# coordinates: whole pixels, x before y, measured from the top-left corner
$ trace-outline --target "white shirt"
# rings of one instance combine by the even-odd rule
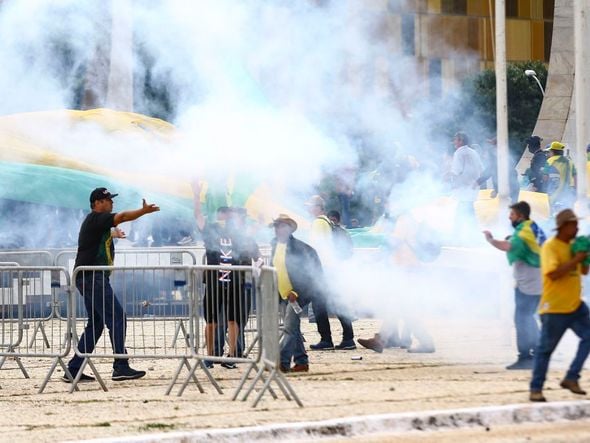
[[[521,261],[516,261],[513,265],[513,273],[516,283],[516,287],[523,293],[529,295],[535,295],[540,296],[542,289],[542,281],[540,268],[531,266]]]
[[[483,171],[483,165],[479,155],[475,150],[466,145],[457,148],[454,153],[451,167],[451,171],[454,176],[454,188],[453,196],[460,201],[473,201],[477,198],[478,188],[475,182],[479,179]]]

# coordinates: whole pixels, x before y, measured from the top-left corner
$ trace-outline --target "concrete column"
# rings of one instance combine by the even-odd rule
[[[575,136],[574,119],[575,111],[573,102],[574,86],[574,41],[573,6],[574,0],[555,0],[554,18],[550,60],[544,98],[533,134],[540,136],[544,139],[543,143],[547,144],[555,140],[570,144]],[[526,149],[517,167],[520,173],[530,166],[532,154]],[[571,153],[575,156],[575,152]]]
[[[506,35],[505,0],[496,0],[495,23],[495,38],[496,42],[495,49],[496,96],[497,116],[497,142],[498,194],[501,200],[507,202],[509,198],[509,186],[508,161],[509,157],[508,140],[507,92],[506,50]]]
[[[588,43],[588,37],[590,30],[590,7],[586,1],[574,1],[574,31],[575,53],[575,108],[576,112],[575,121],[576,125],[575,158],[577,173],[577,191],[576,212],[582,216],[590,215],[588,208],[587,188],[588,188],[586,168],[587,161],[586,146],[590,141],[588,119],[588,108],[590,101],[590,49]]]

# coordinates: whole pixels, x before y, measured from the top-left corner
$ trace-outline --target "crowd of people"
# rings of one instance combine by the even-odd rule
[[[569,156],[566,145],[558,141],[554,141],[542,148],[543,138],[534,135],[526,139],[526,148],[532,155],[529,166],[524,173],[526,188],[534,192],[547,193],[549,201],[551,214],[554,215],[562,209],[570,207],[575,199],[576,177],[576,169],[573,161]],[[498,190],[497,157],[496,138],[487,139],[485,149],[479,145],[470,143],[468,135],[463,132],[457,132],[453,140],[455,147],[452,157],[450,169],[446,177],[452,184],[453,189],[463,213],[472,214],[472,204],[477,196],[476,190],[488,188],[487,182],[491,179],[492,197],[496,197]],[[521,187],[514,162],[509,159],[509,184],[510,198],[513,203],[517,203]]]
[[[515,308],[514,317],[518,355],[518,360],[506,369],[532,369],[529,399],[534,402],[546,402],[543,389],[551,355],[568,329],[572,330],[580,339],[575,357],[560,384],[563,388],[581,396],[587,393],[578,385],[582,369],[590,351],[590,317],[588,308],[583,300],[581,280],[583,275],[588,275],[590,248],[576,246],[579,219],[571,209],[564,209],[555,215],[555,235],[547,240],[542,230],[530,217],[530,205],[523,201],[511,205],[509,218],[515,230],[509,240],[495,239],[490,231],[483,231],[487,241],[496,248],[506,252],[513,269],[516,285],[514,294]],[[540,318],[541,328],[537,322],[537,313]]]
[[[540,148],[541,138],[534,136],[526,141],[533,156],[527,173],[533,190],[548,193],[552,211],[555,216],[556,235],[548,240],[541,226],[530,219],[531,209],[526,201],[514,201],[510,208],[509,220],[514,228],[514,234],[505,240],[495,239],[490,231],[484,231],[485,239],[494,247],[506,253],[516,281],[514,293],[517,360],[506,368],[510,370],[532,370],[530,401],[545,401],[543,388],[551,355],[567,329],[572,329],[580,338],[577,354],[560,386],[577,394],[586,394],[578,382],[583,365],[590,351],[590,316],[581,294],[581,276],[587,274],[590,263],[590,240],[583,246],[577,246],[578,218],[568,206],[572,201],[576,173],[571,161],[564,153],[565,146],[557,141],[548,145],[549,158]],[[284,314],[284,330],[280,346],[280,371],[285,372],[308,372],[310,362],[301,330],[301,317],[305,314],[316,326],[320,341],[309,345],[309,351],[356,350],[353,324],[354,316],[340,300],[325,276],[334,274],[353,253],[351,237],[342,226],[339,210],[326,211],[326,202],[322,196],[314,195],[306,202],[311,228],[305,242],[294,236],[299,226],[289,214],[279,214],[269,226],[274,232],[269,259],[277,274],[278,293]],[[245,271],[236,271],[234,266],[250,265],[262,259],[258,244],[247,228],[247,214],[243,207],[218,206],[214,219],[202,213],[199,187],[194,184],[194,220],[205,245],[204,263],[219,267],[204,273],[203,316],[205,320],[206,365],[211,368],[217,360],[226,369],[235,369],[237,364],[221,357],[239,358],[244,355],[245,337],[244,332],[252,306],[253,290],[250,278]],[[125,355],[126,314],[112,290],[109,272],[79,273],[75,284],[83,296],[89,320],[77,346],[80,354],[91,353],[105,326],[109,329],[114,352],[117,356],[113,365],[113,380],[127,380],[143,377],[146,373],[131,368]],[[144,202],[140,209],[113,213],[113,194],[105,188],[97,188],[90,195],[90,211],[80,228],[76,266],[113,265],[114,239],[126,237],[117,225],[159,211],[158,206]],[[455,149],[446,178],[458,203],[458,214],[476,224],[474,204],[479,189],[490,179],[495,183],[495,169],[487,166],[464,132],[457,132],[453,139]],[[409,352],[435,352],[434,340],[410,307],[400,308],[398,317],[384,320],[381,330],[371,338],[358,338],[360,346],[379,352],[389,347],[407,348]],[[64,380],[94,381],[93,377],[82,373],[84,359],[76,355],[70,360]],[[342,337],[339,343],[334,342],[329,317],[332,313],[341,324]],[[411,248],[410,242],[391,240],[388,253],[396,255],[400,248]],[[413,218],[400,215],[393,223],[397,226],[418,226]],[[415,268],[406,264],[404,268],[410,276]],[[540,315],[540,329],[536,315]]]

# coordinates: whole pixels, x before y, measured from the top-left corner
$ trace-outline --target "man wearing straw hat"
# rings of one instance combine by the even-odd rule
[[[589,252],[572,252],[572,242],[578,233],[578,219],[572,209],[564,209],[556,215],[556,235],[544,243],[541,253],[542,293],[539,308],[542,326],[540,339],[535,353],[532,377],[530,384],[530,401],[539,402],[546,402],[542,391],[551,355],[567,330],[571,329],[580,339],[576,355],[559,386],[579,395],[587,394],[580,386],[578,382],[584,363],[590,352],[590,320],[589,311],[581,296],[581,274],[587,275],[589,268],[585,261]]]
[[[322,265],[316,250],[309,245],[293,237],[298,225],[292,218],[285,214],[281,214],[269,225],[275,229],[275,237],[272,242],[272,264],[276,269],[277,275],[278,291],[283,303],[287,303],[284,322],[284,335],[281,342],[280,357],[280,371],[285,372],[307,372],[309,368],[309,361],[306,353],[300,328],[300,312],[309,302],[322,296],[324,286]],[[291,368],[291,361],[295,363]]]

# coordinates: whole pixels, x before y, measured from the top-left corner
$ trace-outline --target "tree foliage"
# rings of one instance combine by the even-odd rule
[[[521,156],[525,146],[524,139],[532,135],[543,98],[540,88],[534,79],[525,75],[523,71],[530,69],[535,71],[539,80],[544,88],[547,77],[547,68],[542,62],[536,61],[511,63],[507,67],[508,122],[509,144],[512,157],[516,159]],[[475,140],[483,140],[487,137],[494,136],[496,131],[496,79],[494,70],[487,69],[465,80],[462,86],[461,103],[461,110],[458,114],[455,123],[457,127],[467,126]]]

